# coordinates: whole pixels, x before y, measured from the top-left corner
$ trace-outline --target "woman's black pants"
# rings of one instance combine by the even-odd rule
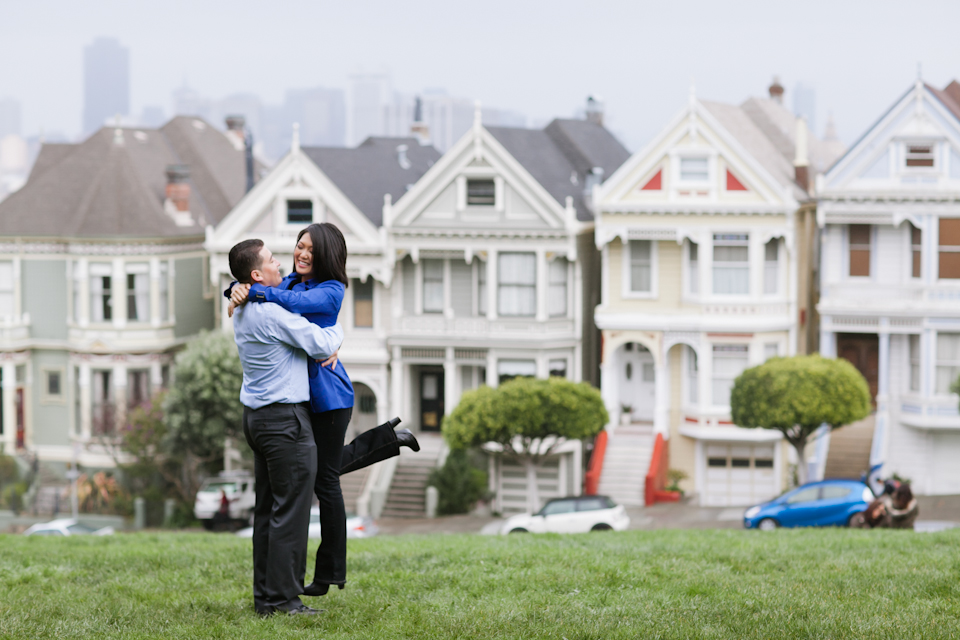
[[[311,414],[312,429],[316,443],[318,460],[315,491],[319,504],[322,541],[317,552],[314,579],[315,583],[338,584],[346,581],[346,516],[339,476],[400,454],[393,426],[386,423],[359,435],[348,445],[344,446],[344,437],[352,415],[352,407]]]

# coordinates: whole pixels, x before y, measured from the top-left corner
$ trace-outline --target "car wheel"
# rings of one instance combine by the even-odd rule
[[[518,533],[528,533],[528,530],[524,528],[519,528],[519,527],[511,530],[509,533],[513,534]]]
[[[598,523],[591,528],[591,531],[609,531],[613,529],[609,524],[603,523]]]
[[[758,524],[757,529],[764,531],[771,531],[776,530],[779,526],[775,520],[771,518],[763,518]]]

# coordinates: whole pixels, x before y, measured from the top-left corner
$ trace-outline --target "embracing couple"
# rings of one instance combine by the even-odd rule
[[[322,596],[334,585],[344,589],[346,579],[346,518],[339,476],[399,454],[400,445],[420,450],[412,433],[405,429],[394,431],[398,418],[365,432],[345,447],[344,440],[354,404],[353,386],[337,356],[344,334],[337,320],[347,283],[346,271],[347,247],[342,233],[332,223],[312,224],[300,232],[294,252],[294,271],[282,278],[279,262],[261,240],[244,240],[230,250],[229,267],[237,281],[223,294],[231,299],[228,311],[234,315],[234,334],[243,368],[243,382],[240,399],[244,407],[243,432],[255,456],[256,501],[253,533],[254,601],[256,612],[266,615],[279,611],[303,615],[319,613],[301,602],[300,595]],[[319,501],[322,540],[317,553],[313,583],[304,587],[309,518],[314,493]]]

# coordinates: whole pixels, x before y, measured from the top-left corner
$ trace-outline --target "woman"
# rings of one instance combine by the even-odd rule
[[[353,387],[345,369],[335,357],[322,363],[309,359],[311,421],[317,448],[318,462],[315,490],[319,503],[322,541],[318,550],[313,583],[305,588],[304,595],[317,596],[326,594],[332,584],[344,589],[346,577],[346,516],[339,479],[340,475],[398,454],[400,444],[417,451],[419,447],[412,433],[405,429],[394,432],[396,419],[358,436],[348,447],[344,448],[344,437],[351,418],[354,401]],[[227,291],[233,305],[247,302],[274,302],[322,327],[333,326],[336,322],[348,282],[346,274],[346,245],[343,235],[334,224],[312,224],[300,232],[294,252],[294,269],[277,288],[239,285]]]

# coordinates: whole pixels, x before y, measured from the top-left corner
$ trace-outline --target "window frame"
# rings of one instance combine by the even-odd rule
[[[547,272],[547,316],[550,318],[564,318],[569,317],[570,305],[569,297],[570,289],[569,285],[570,279],[570,268],[571,262],[564,256],[557,256],[552,260],[547,262],[546,268]],[[563,310],[555,313],[552,309],[552,302],[559,299],[563,302]],[[556,266],[562,264],[562,268],[563,282],[554,281],[555,272],[561,272],[561,269]],[[561,296],[554,295],[562,287],[563,292]]]
[[[512,251],[508,252],[498,252],[497,257],[497,313],[498,317],[509,318],[533,318],[537,317],[538,299],[537,285],[538,277],[537,270],[538,266],[537,261],[536,252],[530,251]],[[533,266],[532,283],[503,283],[503,260],[505,256],[521,255],[533,257]],[[531,313],[505,313],[503,309],[503,293],[505,288],[515,288],[532,289],[533,293],[533,308]]]
[[[948,378],[950,383],[956,380],[960,373],[960,357],[952,360],[948,359],[942,359],[940,351],[942,337],[945,335],[955,336],[958,341],[960,341],[960,332],[950,331],[936,331],[935,365],[933,387],[934,395],[943,397],[952,395],[948,387],[946,391],[940,391],[940,370],[947,368],[952,370],[952,374]]]
[[[353,278],[351,284],[351,296],[352,310],[351,319],[353,328],[362,330],[373,329],[376,323],[375,318],[375,282],[373,277],[368,275],[366,283],[362,282],[360,278]],[[370,325],[360,325],[357,321],[357,308],[358,302],[367,302],[368,300],[370,307]],[[357,294],[361,289],[361,287],[369,287],[369,298],[362,298],[358,299]]]
[[[923,230],[908,220],[908,226],[910,249],[911,279],[922,279],[923,272],[922,257],[922,250]]]
[[[876,225],[868,224],[847,224],[845,227],[845,277],[848,279],[864,281],[871,280],[876,270],[874,267],[874,260],[876,252],[874,249],[876,245],[875,230]],[[867,275],[855,275],[851,273],[853,267],[851,259],[853,251],[867,251],[868,255],[867,259],[868,271]],[[852,236],[853,227],[867,227],[869,243],[865,245],[860,243],[854,245]]]
[[[921,389],[922,365],[921,334],[907,334],[907,341],[908,372],[907,381],[907,391],[913,393],[920,393]]]
[[[698,298],[701,294],[701,279],[700,268],[701,264],[700,257],[700,243],[687,238],[685,243],[684,254],[684,263],[687,271],[684,283],[687,295],[693,298]]]
[[[152,283],[150,262],[132,260],[124,263],[124,294],[126,298],[126,321],[132,323],[149,323],[152,318]],[[139,291],[140,295],[146,295],[145,313],[141,313],[140,306],[137,302],[138,293],[137,284],[138,276],[143,277],[146,283],[145,291]],[[131,317],[131,310],[136,311],[136,317]],[[134,288],[130,288],[132,276]],[[134,304],[130,305],[132,296]]]
[[[716,396],[716,385],[718,381],[717,363],[718,359],[717,354],[722,353],[727,349],[731,353],[743,353],[744,366],[739,373],[729,378],[725,376],[719,380],[725,380],[729,379],[731,392],[733,383],[737,376],[750,366],[750,345],[741,343],[715,343],[710,345],[711,349],[710,394],[710,402],[712,407],[718,407],[729,408],[729,398],[725,404],[719,403]]]
[[[67,399],[67,387],[68,382],[66,374],[66,368],[63,366],[41,366],[41,404],[65,404]],[[59,393],[55,394],[51,394],[49,390],[50,377],[53,373],[59,377]]]
[[[421,311],[422,314],[444,314],[447,303],[445,296],[445,267],[443,258],[425,258],[420,261]],[[427,308],[427,286],[428,282],[434,286],[439,285],[440,291],[440,308]],[[428,273],[427,267],[428,263],[432,265],[435,263],[439,265],[439,269],[440,276],[438,280]]]
[[[658,248],[659,242],[653,239],[639,238],[630,238],[625,241],[621,241],[621,299],[654,299],[658,298],[659,271],[658,266],[659,260]],[[632,291],[632,252],[631,243],[636,241],[650,242],[650,291]]]
[[[692,153],[677,156],[677,179],[676,181],[678,186],[701,186],[710,184],[713,171],[711,160],[711,155],[698,154]],[[702,161],[705,165],[706,170],[705,177],[694,179],[684,177],[684,161],[688,162],[695,161]]]
[[[778,297],[781,293],[781,264],[782,242],[780,237],[774,237],[764,243],[763,264],[763,296],[768,297]],[[768,248],[772,246],[776,251],[776,259],[771,261],[768,255]],[[772,291],[768,290],[769,288],[772,273]]]
[[[87,274],[89,306],[89,323],[94,324],[113,324],[115,307],[114,302],[116,285],[114,276],[112,263],[103,261],[91,261],[88,265]],[[97,307],[101,310],[101,315],[105,316],[98,319],[94,311]],[[96,288],[92,285],[96,280],[100,280],[100,287]],[[109,279],[109,286],[104,287],[104,279]],[[102,271],[106,274],[97,274]]]
[[[8,263],[10,271],[9,285],[9,289],[0,289],[0,292],[5,295],[9,294],[10,304],[8,308],[0,304],[0,310],[7,308],[9,309],[9,314],[0,313],[0,320],[7,319],[12,323],[16,320],[15,313],[17,298],[17,280],[18,278],[16,261],[13,259],[3,259],[0,263]],[[6,283],[2,280],[0,280],[0,288]]]
[[[310,198],[287,197],[283,199],[284,205],[284,214],[283,219],[285,225],[290,226],[308,225],[314,222],[316,217],[316,203]],[[291,203],[310,203],[310,218],[302,220],[291,220]],[[306,209],[301,208],[297,210],[302,211]]]
[[[711,286],[710,295],[715,298],[724,299],[746,299],[752,297],[753,285],[751,252],[751,232],[722,231],[724,232],[713,232],[712,237],[710,261]],[[717,271],[718,266],[722,268],[745,268],[747,287],[746,292],[717,292]],[[716,251],[718,247],[746,247],[747,255],[745,261],[720,261],[716,259]],[[742,239],[738,238],[735,239],[731,236],[742,236]],[[723,236],[730,236],[728,239]]]
[[[495,177],[483,177],[477,176],[475,177],[467,177],[464,188],[465,190],[465,203],[468,208],[478,207],[483,208],[496,208],[497,204],[497,182]],[[471,196],[471,183],[477,185],[483,182],[485,187],[488,182],[491,189],[491,194],[485,194]],[[482,200],[482,202],[477,201],[471,202],[471,198]]]
[[[938,157],[939,145],[936,140],[922,141],[903,141],[902,153],[903,163],[901,167],[904,172],[921,172],[925,173],[939,171]],[[918,151],[923,148],[929,148],[928,152]],[[925,164],[928,159],[930,164]],[[915,164],[909,164],[913,160]]]
[[[937,245],[937,280],[954,281],[960,280],[960,246],[960,218],[950,217],[939,217],[937,226],[938,228]],[[944,244],[944,222],[953,223],[958,227],[953,232],[959,236],[955,238],[956,244]],[[951,257],[953,261],[959,263],[952,266],[957,274],[955,277],[944,277],[944,258],[947,256]]]

